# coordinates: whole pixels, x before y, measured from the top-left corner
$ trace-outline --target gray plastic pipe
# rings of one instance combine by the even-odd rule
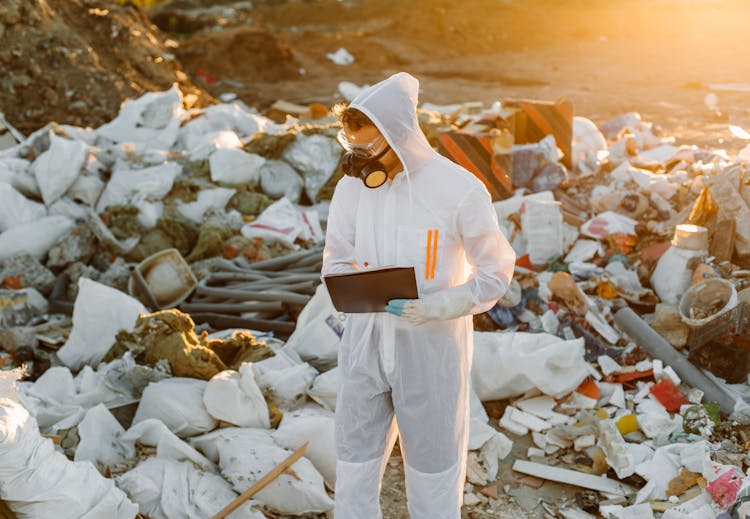
[[[670,345],[667,341],[645,322],[630,308],[623,308],[617,312],[614,319],[615,323],[641,347],[655,358],[662,360],[665,364],[671,366],[680,377],[689,385],[703,391],[706,400],[718,403],[722,411],[728,414],[733,413],[736,404],[734,399],[717,384],[706,376],[703,372],[692,364],[689,360]]]

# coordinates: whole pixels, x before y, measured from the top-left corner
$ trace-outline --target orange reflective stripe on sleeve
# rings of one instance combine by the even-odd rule
[[[425,279],[429,279],[430,270],[431,256],[432,232],[432,230],[428,230],[428,235],[426,247],[426,258],[425,275]]]
[[[437,255],[438,235],[439,234],[438,229],[435,229],[434,239],[433,244],[432,261],[432,265],[430,273],[430,279],[434,279],[435,273]]]

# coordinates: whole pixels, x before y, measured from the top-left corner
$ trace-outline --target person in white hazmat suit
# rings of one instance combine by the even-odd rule
[[[391,300],[382,313],[348,314],[339,353],[340,387],[336,403],[335,429],[337,460],[334,518],[339,519],[373,519],[382,517],[379,500],[382,475],[398,432],[404,460],[409,515],[413,519],[459,519],[463,495],[469,419],[469,382],[472,354],[472,315],[490,309],[506,291],[512,276],[516,255],[498,228],[496,215],[486,188],[474,175],[435,152],[420,129],[416,112],[419,82],[408,73],[398,73],[363,91],[343,111],[339,141],[347,152],[342,160],[346,175],[338,182],[330,207],[323,262],[323,275],[384,266],[414,266],[417,277],[419,300]]]

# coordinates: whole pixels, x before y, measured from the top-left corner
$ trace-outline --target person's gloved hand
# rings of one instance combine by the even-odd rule
[[[512,279],[510,284],[506,292],[500,299],[497,304],[502,307],[511,308],[517,306],[520,302],[522,298],[522,289],[520,285],[516,279]]]
[[[474,304],[469,288],[462,285],[430,294],[418,299],[398,299],[390,300],[385,308],[388,313],[402,317],[411,323],[417,325],[432,320],[444,320],[455,319],[469,314]]]

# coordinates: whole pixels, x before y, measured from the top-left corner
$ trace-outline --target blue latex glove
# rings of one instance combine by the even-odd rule
[[[412,301],[416,301],[418,300],[399,299],[396,299],[388,301],[385,311],[394,315],[399,316],[403,315],[404,308],[406,304]]]
[[[398,299],[390,300],[385,308],[386,312],[399,316],[416,325],[432,320],[446,320],[458,318],[470,314],[474,304],[471,293],[467,286],[462,285],[430,294],[418,299]]]

